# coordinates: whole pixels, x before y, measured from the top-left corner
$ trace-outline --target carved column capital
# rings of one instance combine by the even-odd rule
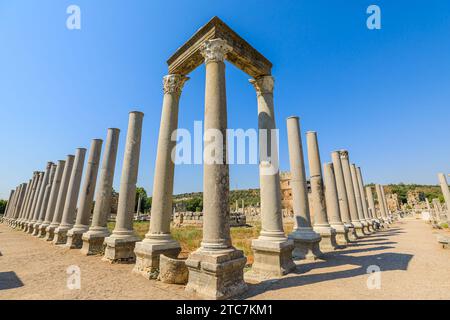
[[[250,79],[249,81],[254,87],[255,88],[258,95],[262,94],[266,94],[268,93],[273,94],[274,86],[274,77],[269,75],[267,76],[262,76],[255,79]]]
[[[348,159],[349,157],[348,151],[346,150],[340,150],[339,152],[341,160],[342,159]]]
[[[205,41],[201,46],[200,51],[205,60],[205,63],[212,62],[223,62],[225,59],[228,52],[232,51],[232,47],[226,43],[228,41],[218,38],[217,39],[213,39]]]
[[[183,75],[175,74],[170,74],[163,77],[163,88],[164,94],[174,94],[180,95],[185,82],[190,78]]]

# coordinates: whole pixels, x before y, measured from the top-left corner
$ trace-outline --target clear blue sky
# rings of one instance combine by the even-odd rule
[[[312,129],[318,132],[322,161],[329,161],[331,150],[348,147],[352,160],[362,166],[366,182],[435,184],[437,171],[450,172],[450,2],[443,0],[413,1],[348,0],[334,1],[315,0],[301,1],[205,1],[39,0],[0,0],[0,141],[2,148],[0,159],[0,198],[6,198],[10,188],[30,178],[33,170],[44,169],[46,161],[63,159],[77,147],[88,147],[92,138],[104,138],[108,127],[122,128],[115,182],[116,190],[119,184],[129,110],[137,109],[145,113],[138,184],[151,192],[162,99],[161,79],[167,72],[166,59],[214,14],[218,16],[270,60],[274,64],[276,118],[280,133],[280,157],[282,170],[289,170],[285,118],[291,115],[300,115],[303,133]],[[257,112],[255,92],[244,73],[228,63],[226,72],[229,128],[247,128],[257,127]],[[180,105],[180,127],[191,129],[195,120],[203,120],[204,86],[204,66],[193,72],[184,89]],[[175,193],[202,190],[202,166],[192,165],[176,167]],[[258,187],[258,167],[254,166],[231,166],[231,188]],[[380,5],[382,12],[382,30],[366,29],[366,8],[371,4]],[[81,7],[81,30],[71,31],[66,28],[66,9],[71,3]]]

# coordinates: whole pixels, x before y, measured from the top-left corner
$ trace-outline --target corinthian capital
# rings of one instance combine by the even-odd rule
[[[175,74],[170,74],[163,77],[163,90],[165,94],[170,93],[168,94],[172,94],[174,93],[178,95],[180,95],[185,82],[190,78],[183,75]]]
[[[217,62],[223,62],[228,52],[232,51],[232,47],[227,44],[226,40],[218,38],[217,39],[213,39],[205,41],[201,46],[200,51],[205,60],[205,64],[212,61]]]
[[[255,79],[250,79],[249,81],[254,87],[255,88],[258,95],[263,94],[269,93],[273,93],[274,85],[274,78],[271,76],[261,76]]]
[[[339,152],[341,160],[342,159],[348,159],[349,157],[348,151],[346,150],[340,150]]]

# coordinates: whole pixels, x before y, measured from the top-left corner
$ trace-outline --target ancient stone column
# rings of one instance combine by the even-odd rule
[[[354,227],[357,237],[364,237],[365,235],[363,231],[363,227],[364,227],[359,219],[357,206],[355,194],[350,166],[349,160],[348,151],[344,150],[341,150],[340,153],[342,167],[344,175],[345,184],[347,195],[351,220],[351,222]]]
[[[444,199],[446,204],[447,210],[446,214],[447,216],[447,221],[450,222],[450,193],[446,177],[443,173],[440,173],[439,172],[438,177],[443,195],[444,195]]]
[[[353,185],[355,196],[359,221],[362,223],[363,227],[363,232],[366,236],[367,235],[371,233],[368,228],[368,223],[365,219],[363,210],[362,199],[360,191],[359,186],[356,170],[356,167],[354,163],[350,166]]]
[[[366,188],[367,199],[368,201],[368,210],[370,214],[370,215],[375,222],[375,227],[378,228],[380,227],[380,222],[377,218],[376,212],[374,199],[373,194],[372,187],[368,186]]]
[[[32,203],[33,202],[37,184],[38,184],[39,177],[39,173],[40,172],[36,171],[33,174],[33,178],[32,180],[30,192],[27,202],[25,206],[22,220],[21,225],[22,230],[24,231],[27,229],[27,225],[29,220],[29,213],[31,209]]]
[[[189,78],[182,75],[172,74],[163,77],[163,88],[164,94],[157,153],[155,167],[151,213],[150,228],[143,241],[136,243],[135,251],[136,257],[136,264],[133,271],[139,273],[148,278],[159,268],[159,255],[163,254],[169,257],[176,258],[181,250],[180,244],[171,237],[170,230],[170,224],[172,213],[172,203],[174,172],[174,159],[172,159],[172,152],[176,146],[176,142],[171,138],[178,126],[178,119],[179,101],[182,89],[185,83]]]
[[[51,224],[53,217],[56,205],[58,195],[61,183],[63,173],[65,165],[65,160],[59,160],[56,167],[54,178],[52,184],[49,198],[44,220],[42,224],[39,227],[39,237],[43,239],[46,235],[46,231],[47,227]]]
[[[39,172],[38,182],[35,189],[32,205],[30,208],[28,219],[26,226],[25,232],[30,233],[32,233],[33,229],[31,225],[35,223],[35,221],[33,221],[34,217],[34,212],[35,212],[38,201],[39,195],[43,181],[45,172]]]
[[[384,186],[380,185],[382,197],[382,199],[384,206],[388,222],[388,223],[392,223],[392,220],[391,215],[387,202],[384,189]]]
[[[52,185],[54,177],[56,170],[56,165],[52,164],[50,171],[49,177],[45,189],[42,203],[38,219],[34,226],[33,235],[35,236],[39,236],[39,229],[45,218],[45,214],[47,209],[49,199]]]
[[[366,196],[364,188],[364,183],[362,177],[361,168],[355,166],[356,173],[359,190],[361,198],[363,213],[364,218],[367,223],[368,223],[368,227],[367,227],[369,232],[373,232],[374,230],[373,226],[373,222],[369,216],[367,203]]]
[[[337,249],[338,246],[336,242],[336,230],[331,227],[328,220],[324,195],[323,183],[321,166],[319,150],[317,138],[317,133],[313,131],[309,131],[306,133],[307,143],[307,149],[310,175],[311,195],[310,201],[311,207],[314,217],[314,230],[321,235],[322,239],[319,245],[322,251],[328,251]]]
[[[67,196],[67,193],[71,175],[73,169],[73,165],[75,156],[73,155],[68,155],[66,160],[59,190],[58,194],[51,224],[46,228],[46,234],[45,241],[53,241],[54,237],[54,232],[56,228],[60,225],[63,214],[64,209]]]
[[[350,241],[347,235],[348,230],[345,226],[340,217],[340,211],[334,168],[332,163],[326,163],[323,165],[324,179],[325,199],[326,203],[326,207],[328,218],[329,223],[331,227],[336,230],[336,241],[338,245],[343,246],[347,246]]]
[[[71,249],[81,248],[83,243],[82,240],[82,234],[88,231],[93,204],[93,201],[96,184],[101,151],[103,140],[101,139],[93,139],[91,143],[83,185],[80,192],[78,210],[77,212],[75,225],[67,232],[67,241],[66,246]]]
[[[33,234],[34,234],[35,226],[39,218],[40,212],[43,202],[45,194],[45,190],[48,183],[50,172],[53,164],[52,162],[48,162],[46,168],[43,178],[38,191],[37,192],[37,198],[36,203],[33,214],[33,217],[30,223],[28,233]]]
[[[75,156],[73,168],[71,173],[62,217],[61,222],[58,227],[54,231],[54,236],[53,243],[56,245],[62,244],[66,244],[67,240],[67,233],[73,226],[76,214],[77,208],[77,204],[82,176],[85,158],[86,150],[85,148],[77,148]]]
[[[19,186],[19,194],[17,200],[17,202],[13,217],[12,218],[14,221],[13,225],[14,225],[16,218],[17,220],[22,207],[25,195],[27,185],[28,184],[24,183]]]
[[[381,187],[382,189],[381,185],[377,184],[376,183],[376,188],[377,198],[378,204],[383,222],[387,222],[387,215],[385,206],[383,200],[382,192]]]
[[[7,202],[3,217],[5,219],[6,219],[11,206],[12,201],[13,201],[15,190],[12,189],[10,192],[9,199],[8,197],[8,202]]]
[[[241,250],[237,250],[231,245],[229,219],[229,178],[228,165],[226,161],[227,155],[226,142],[227,116],[225,78],[225,65],[224,60],[226,55],[231,49],[225,40],[219,39],[206,40],[200,49],[205,61],[206,74],[205,101],[205,122],[203,194],[204,213],[203,220],[203,237],[200,248],[190,254],[186,262],[189,272],[189,277],[186,290],[211,299],[225,299],[241,293],[246,290],[246,285],[243,279],[243,270],[246,260]],[[212,149],[217,157],[212,159]]]
[[[11,209],[8,213],[7,218],[8,216],[8,224],[10,225],[13,218],[15,214],[16,209],[18,201],[19,201],[19,197],[21,188],[21,185],[18,185],[15,190],[14,194],[15,194],[12,208]]]
[[[112,191],[114,176],[117,153],[120,130],[116,128],[109,128],[108,130],[102,162],[102,167],[100,173],[99,185],[96,192],[95,201],[95,205],[91,225],[88,231],[82,235],[83,245],[81,253],[87,255],[97,254],[103,252],[103,246],[104,238],[110,235],[107,225],[108,216],[111,212],[111,207]]]
[[[345,183],[344,174],[341,161],[340,153],[339,151],[335,151],[331,153],[334,172],[339,204],[340,214],[341,219],[344,225],[347,230],[347,239],[351,241],[356,241],[357,237],[354,226],[351,222],[351,219],[347,194]]]
[[[319,247],[321,236],[313,230],[311,223],[305,167],[302,143],[301,139],[299,117],[289,117],[287,120],[287,128],[290,166],[291,178],[290,183],[292,190],[292,199],[295,223],[293,231],[288,237],[294,241],[295,247],[292,254],[295,259],[315,260],[323,255]]]
[[[142,112],[134,111],[129,113],[129,119],[124,158],[123,163],[116,220],[116,224],[112,234],[105,239],[106,248],[103,259],[112,262],[130,262],[135,260],[134,248],[136,242],[140,240],[133,230],[134,209],[136,192],[136,185],[138,172],[140,152],[142,125],[144,115]]]
[[[281,204],[281,193],[280,186],[277,132],[275,120],[273,94],[274,86],[274,80],[272,76],[263,76],[250,81],[256,89],[258,106],[259,150],[259,165],[260,187],[261,209],[261,232],[259,238],[252,241],[252,247],[254,254],[254,263],[252,266],[252,272],[254,276],[263,278],[277,277],[288,273],[296,269],[292,259],[292,251],[294,248],[294,241],[287,238],[284,232],[283,227]]]
[[[30,179],[27,185],[26,192],[24,198],[23,204],[20,211],[18,220],[17,221],[17,227],[20,228],[21,228],[21,224],[23,220],[24,213],[28,200],[31,190],[33,179]]]

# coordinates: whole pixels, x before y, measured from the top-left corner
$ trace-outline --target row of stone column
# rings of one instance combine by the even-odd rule
[[[28,183],[21,184],[11,193],[3,220],[8,222],[12,226],[57,245],[63,245],[71,249],[81,249],[82,253],[87,255],[104,253],[104,258],[109,261],[126,260],[134,257],[134,244],[138,239],[133,230],[135,195],[139,161],[143,117],[143,113],[135,111],[129,114],[128,129],[124,156],[115,229],[110,233],[107,226],[108,218],[111,212],[111,205],[113,184],[120,130],[116,128],[108,129],[101,167],[100,160],[103,139],[92,139],[85,170],[86,148],[77,148],[75,155],[68,155],[66,160],[60,160],[56,163],[48,162],[44,172],[34,172]],[[100,168],[99,186],[96,191],[97,177]],[[84,170],[84,180],[81,184]],[[93,209],[94,197],[95,195],[95,205]]]

